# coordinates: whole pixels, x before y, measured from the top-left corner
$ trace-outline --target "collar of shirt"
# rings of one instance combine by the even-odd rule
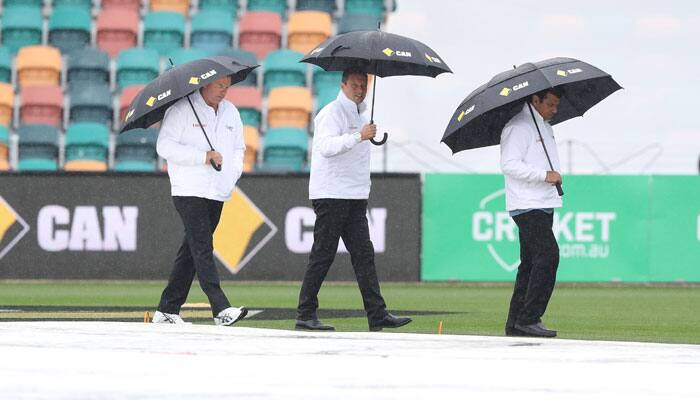
[[[353,101],[347,97],[341,88],[338,95],[337,100],[339,101],[343,108],[353,113],[361,114],[365,111],[367,107],[364,101],[358,105]]]

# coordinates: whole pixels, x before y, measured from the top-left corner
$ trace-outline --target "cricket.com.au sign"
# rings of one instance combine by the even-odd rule
[[[636,282],[665,281],[700,281],[700,238],[696,218],[700,213],[700,177],[603,176],[572,176],[565,179],[564,207],[555,211],[553,229],[560,248],[559,281],[613,281]],[[424,186],[422,272],[422,280],[512,281],[519,265],[518,228],[506,210],[502,175],[480,175],[432,174],[426,176]]]

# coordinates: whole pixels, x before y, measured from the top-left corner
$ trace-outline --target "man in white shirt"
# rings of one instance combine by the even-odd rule
[[[319,112],[314,121],[315,125],[310,173],[309,194],[316,216],[314,231],[314,241],[300,292],[296,323],[296,330],[334,330],[333,326],[321,322],[317,315],[319,290],[336,255],[341,236],[350,254],[353,267],[363,300],[370,331],[379,331],[385,328],[395,328],[408,324],[412,320],[407,317],[396,317],[386,311],[386,305],[381,294],[374,261],[374,248],[369,236],[369,230],[366,215],[368,198],[370,190],[370,139],[376,136],[376,126],[368,123],[366,117],[362,115],[366,108],[364,101],[367,91],[367,75],[360,70],[348,70],[343,73],[340,91],[336,100],[330,103]]]
[[[219,221],[224,202],[229,199],[242,172],[245,147],[242,124],[238,110],[224,98],[231,83],[231,78],[226,76],[203,87],[189,96],[200,120],[195,115],[187,98],[180,99],[166,111],[157,141],[157,153],[167,161],[174,205],[182,220],[185,230],[185,237],[176,257],[172,272],[153,319],[153,323],[185,323],[179,315],[181,307],[186,301],[195,273],[211,306],[215,324],[229,326],[242,319],[247,313],[245,307],[232,307],[220,286],[220,280],[213,256],[213,234]],[[203,127],[216,151],[211,149],[202,131]],[[218,173],[210,164],[212,160],[222,168]]]
[[[559,260],[559,248],[552,230],[553,210],[563,205],[554,185],[561,182],[559,159],[552,128],[548,121],[556,114],[561,94],[555,89],[550,89],[532,95],[519,113],[506,124],[501,135],[501,168],[505,177],[506,207],[519,229],[521,263],[518,269],[505,330],[508,336],[556,337],[556,331],[547,329],[542,323],[541,318],[545,311],[554,288]],[[550,168],[542,143],[546,146],[554,171]],[[541,132],[541,138],[533,122],[533,113]],[[528,102],[532,108],[531,114]]]

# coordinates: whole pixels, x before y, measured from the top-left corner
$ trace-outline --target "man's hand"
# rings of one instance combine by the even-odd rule
[[[362,140],[366,140],[374,138],[376,134],[377,129],[375,124],[367,124],[362,128],[361,133],[361,138]]]
[[[561,184],[562,182],[562,178],[560,174],[558,172],[554,171],[547,171],[547,174],[545,180],[546,182],[551,184],[554,185],[558,183]]]
[[[222,162],[222,156],[219,152],[215,151],[208,151],[207,154],[205,164],[209,165],[211,160],[212,160],[219,166],[221,166]]]

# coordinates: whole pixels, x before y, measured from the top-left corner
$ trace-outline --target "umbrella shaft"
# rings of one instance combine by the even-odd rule
[[[202,131],[209,146],[211,150],[211,151],[215,151],[211,143],[198,115],[189,96],[190,95],[186,95],[187,98],[193,112]]]
[[[378,79],[376,73],[373,78],[373,84],[372,82],[373,88],[372,98],[371,113],[370,124],[374,124],[373,116],[374,112],[374,108],[376,89],[376,83]]]

